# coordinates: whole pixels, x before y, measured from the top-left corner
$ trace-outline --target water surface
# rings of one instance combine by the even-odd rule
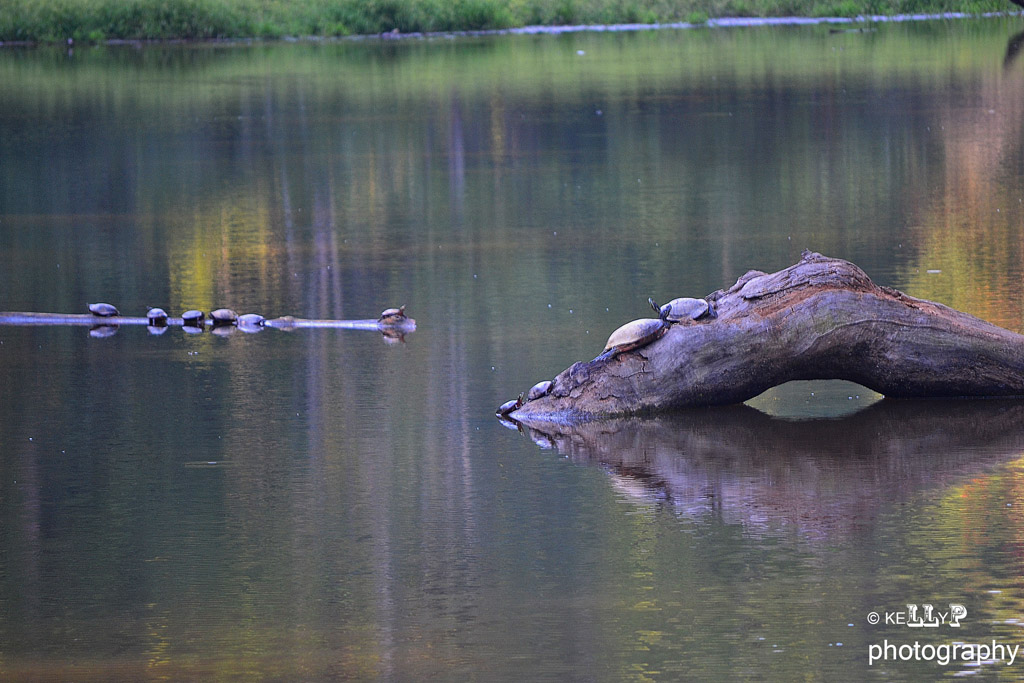
[[[614,424],[583,434],[517,434],[493,420],[494,406],[600,350],[612,329],[647,312],[647,297],[700,296],[731,284],[748,269],[776,270],[794,263],[804,248],[855,261],[877,281],[1023,332],[1024,68],[1007,48],[1022,27],[1012,19],[882,25],[873,33],[831,34],[826,26],[323,43],[3,50],[0,59],[0,309],[75,312],[103,299],[136,316],[152,305],[322,318],[367,318],[404,303],[419,327],[400,344],[370,332],[342,330],[155,336],[136,326],[99,339],[82,328],[0,327],[0,674],[11,679],[465,680],[905,679],[980,668],[907,662],[868,666],[868,646],[880,642],[1019,641],[1022,421],[1013,402],[883,402],[859,386],[794,384],[744,406]],[[923,602],[965,604],[969,615],[957,633],[868,624],[866,614]],[[985,663],[984,675],[1012,671]]]

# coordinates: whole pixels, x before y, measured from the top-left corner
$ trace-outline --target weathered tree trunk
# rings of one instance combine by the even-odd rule
[[[750,271],[727,290],[720,290],[706,297],[717,306],[718,318],[674,324],[667,334],[651,344],[609,359],[575,364],[556,377],[551,392],[518,408],[510,416],[523,424],[574,422],[619,415],[655,412],[672,408],[740,403],[789,380],[842,379],[857,382],[888,397],[993,397],[1024,396],[1024,337],[937,303],[913,298],[895,290],[875,285],[861,269],[849,262],[805,251],[799,263],[773,274]]]

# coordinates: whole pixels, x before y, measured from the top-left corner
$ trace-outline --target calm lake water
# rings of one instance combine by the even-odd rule
[[[90,301],[110,301],[127,314],[214,308],[314,318],[374,318],[383,308],[406,304],[419,329],[396,344],[373,332],[310,329],[220,336],[126,327],[106,339],[72,327],[0,327],[0,677],[11,680],[730,680],[927,680],[956,673],[1013,678],[1024,672],[1024,651],[1015,661],[869,661],[873,646],[964,643],[1024,645],[1024,405],[1011,402],[886,401],[855,384],[792,384],[743,406],[589,425],[569,437],[510,431],[493,419],[494,406],[600,350],[611,329],[648,313],[646,297],[700,296],[731,284],[748,269],[777,270],[795,262],[804,247],[859,263],[877,281],[1024,332],[1024,67],[1013,41],[1024,25],[1016,18],[880,25],[873,32],[832,34],[826,26],[287,44],[0,50],[0,311],[82,312]],[[884,620],[912,603],[947,612],[950,602],[967,608],[960,627],[914,628]]]

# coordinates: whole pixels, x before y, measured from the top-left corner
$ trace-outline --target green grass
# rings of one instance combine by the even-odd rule
[[[293,0],[1,0],[0,5],[0,41],[62,42],[72,37],[75,41],[98,42],[108,39],[195,39],[300,36],[331,36],[393,32],[417,32],[496,29],[527,25],[687,22],[698,23],[710,17],[737,16],[845,16],[955,11],[975,13],[1016,9],[1006,0],[510,0]]]

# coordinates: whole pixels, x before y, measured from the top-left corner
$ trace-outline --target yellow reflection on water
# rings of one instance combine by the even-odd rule
[[[239,302],[225,299],[249,299],[252,293],[232,284],[232,269],[245,271],[247,282],[266,282],[271,254],[277,251],[272,234],[269,203],[254,193],[244,199],[244,205],[236,201],[240,196],[233,194],[215,195],[204,205],[174,227],[174,235],[179,238],[171,240],[167,255],[169,270],[172,311],[200,308],[208,312],[211,308],[239,306]]]
[[[969,106],[945,103],[930,131],[947,160],[944,166],[944,182],[923,212],[921,225],[913,228],[918,258],[905,267],[899,287],[914,296],[939,302],[1015,331],[1024,331],[1024,211],[1024,199],[1018,177],[1020,152],[1024,143],[1021,122],[1024,117],[1024,81],[995,69],[980,74],[978,100]]]

